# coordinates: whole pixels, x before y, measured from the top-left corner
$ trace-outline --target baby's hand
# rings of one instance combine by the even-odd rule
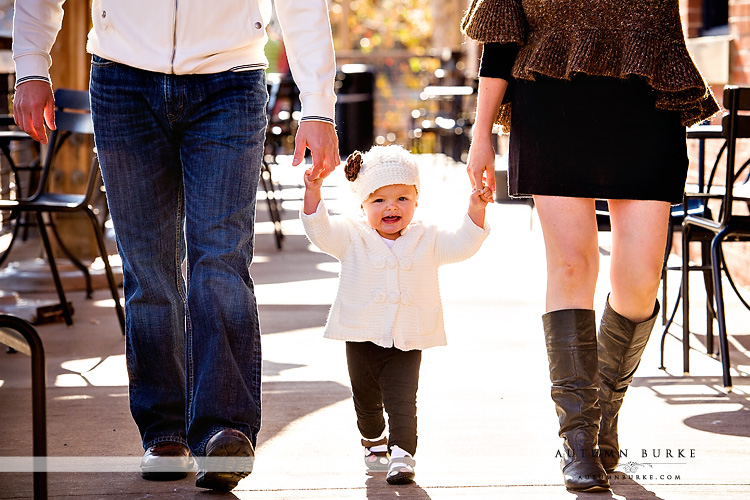
[[[471,204],[480,204],[483,206],[494,201],[493,194],[491,188],[485,185],[484,185],[479,189],[474,189],[471,194],[470,201]]]
[[[313,180],[311,177],[313,169],[311,167],[305,171],[303,176],[306,189],[310,190],[319,191],[321,188],[323,181],[323,177],[318,177]]]

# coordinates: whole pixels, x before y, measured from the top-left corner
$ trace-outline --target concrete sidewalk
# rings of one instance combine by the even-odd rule
[[[559,469],[557,420],[549,394],[549,380],[540,316],[544,311],[545,277],[544,247],[538,222],[524,205],[491,205],[487,211],[492,233],[476,257],[441,269],[441,286],[449,346],[424,351],[419,394],[419,444],[416,485],[389,487],[383,476],[365,474],[348,383],[343,343],[322,339],[322,328],[336,289],[337,261],[309,246],[297,217],[302,195],[300,170],[281,165],[273,172],[284,188],[284,249],[276,251],[270,222],[265,222],[265,204],[260,200],[256,258],[253,267],[263,335],[263,420],[254,472],[231,493],[214,495],[244,499],[546,499],[702,499],[710,494],[736,500],[750,498],[750,314],[727,292],[735,391],[727,395],[721,388],[721,362],[705,354],[702,344],[703,297],[701,286],[692,286],[694,314],[690,376],[683,376],[681,344],[671,335],[666,338],[666,370],[659,370],[660,321],[653,335],[622,410],[620,422],[621,446],[628,451],[625,463],[613,477],[613,493],[596,494],[570,493],[564,489]],[[194,474],[179,482],[146,482],[137,471],[143,448],[129,413],[123,339],[106,288],[87,301],[82,291],[68,294],[75,306],[74,325],[55,324],[38,327],[48,358],[48,448],[54,472],[49,475],[50,498],[207,498],[208,493],[194,487]],[[31,406],[28,357],[0,352],[0,471],[14,469],[10,464],[31,453]],[[446,225],[456,224],[466,210],[469,188],[463,165],[423,156],[422,193],[418,214]],[[0,472],[0,499],[32,498],[32,478],[29,472]],[[341,170],[328,179],[324,193],[330,211],[345,211],[351,204]],[[601,280],[597,295],[597,310],[602,310],[607,291],[609,234],[601,233]],[[671,273],[670,296],[677,292],[679,275]],[[682,335],[679,324],[671,332]]]

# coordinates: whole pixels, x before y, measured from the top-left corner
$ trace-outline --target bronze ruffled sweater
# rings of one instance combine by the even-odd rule
[[[473,0],[462,21],[461,29],[466,36],[482,43],[494,42],[517,43],[520,47],[513,69],[513,78],[534,80],[536,74],[561,79],[570,79],[573,74],[580,73],[589,75],[622,78],[642,76],[657,93],[656,106],[661,109],[680,111],[683,125],[690,126],[715,115],[721,109],[687,51],[681,24],[678,0],[599,0],[588,2],[577,0]],[[497,121],[507,130],[510,122],[510,102],[503,102]]]

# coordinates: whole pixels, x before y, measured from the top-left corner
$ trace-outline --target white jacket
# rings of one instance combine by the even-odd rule
[[[150,71],[169,74],[209,73],[268,67],[263,48],[267,40],[266,29],[272,13],[271,0],[93,0],[92,11],[93,27],[88,36],[88,52],[119,63]],[[283,32],[291,70],[300,92],[303,119],[333,120],[335,99],[334,91],[335,63],[326,0],[274,0]],[[50,51],[62,24],[64,0],[16,0],[13,33],[13,55],[16,67],[16,84],[32,79],[49,80]]]
[[[370,341],[383,347],[395,347],[402,350],[424,349],[446,344],[446,339],[438,280],[438,267],[444,264],[465,260],[476,253],[489,233],[489,227],[480,228],[466,215],[460,228],[453,232],[441,231],[437,227],[414,222],[405,229],[390,249],[377,232],[364,221],[354,221],[343,216],[329,217],[322,200],[315,213],[310,215],[300,213],[307,237],[323,251],[337,258],[341,263],[338,292],[330,311],[324,334],[326,338],[349,341]]]

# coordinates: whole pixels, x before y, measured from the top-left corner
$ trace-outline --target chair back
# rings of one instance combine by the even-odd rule
[[[750,138],[750,115],[739,113],[750,110],[750,87],[725,86],[723,97],[723,103],[728,112],[722,119],[722,130],[727,142],[726,151],[727,155],[725,185],[725,193],[718,220],[725,225],[729,223],[732,216],[732,210],[734,198],[733,188],[737,176],[747,165],[748,161],[736,170],[737,140],[743,138]]]
[[[94,132],[90,110],[89,91],[65,89],[57,89],[54,94],[55,100],[55,119],[56,129],[50,132],[48,145],[42,165],[42,171],[37,192],[30,198],[33,200],[43,193],[49,191],[49,177],[56,157],[62,147],[73,134],[93,136]],[[88,176],[84,199],[89,200],[93,194],[98,178],[97,159],[95,155]]]

